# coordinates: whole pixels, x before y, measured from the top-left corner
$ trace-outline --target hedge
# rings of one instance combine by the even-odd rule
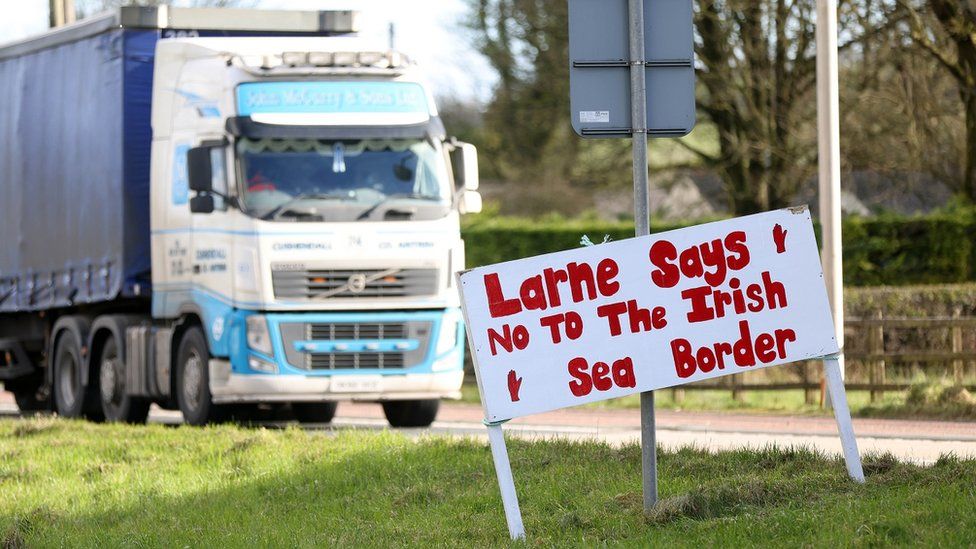
[[[870,287],[850,288],[844,291],[845,311],[848,317],[871,318],[880,313],[889,318],[932,318],[957,316],[976,317],[976,283]]]
[[[976,217],[969,215],[953,216],[942,214],[919,217],[846,218],[842,230],[844,245],[844,281],[846,286],[868,286],[976,282]],[[558,220],[531,221],[526,219],[481,216],[466,221],[461,232],[466,242],[467,266],[473,267],[578,247],[584,234],[594,242],[601,242],[606,235],[614,241],[634,236],[632,224],[579,220]],[[679,226],[653,226],[654,232],[662,232]]]

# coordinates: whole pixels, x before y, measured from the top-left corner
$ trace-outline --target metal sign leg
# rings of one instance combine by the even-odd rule
[[[838,356],[836,355],[823,358],[827,388],[831,403],[833,407],[842,445],[843,452],[847,469],[850,476],[854,481],[861,483],[865,481],[862,466],[854,433]]]
[[[645,512],[650,510],[657,504],[658,490],[656,459],[656,431],[654,407],[654,392],[645,392],[640,394],[641,414],[642,469],[643,504]]]
[[[509,459],[502,429],[501,424],[489,424],[487,427],[489,440],[505,513],[510,535],[513,540],[525,539],[525,533]]]

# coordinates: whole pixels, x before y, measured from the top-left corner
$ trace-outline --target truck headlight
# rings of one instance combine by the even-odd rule
[[[443,318],[441,322],[436,349],[436,354],[441,355],[453,349],[457,342],[458,316],[454,313],[448,313]]]
[[[273,355],[273,349],[267,319],[261,315],[251,315],[246,318],[246,333],[248,346],[253,350],[269,355]]]

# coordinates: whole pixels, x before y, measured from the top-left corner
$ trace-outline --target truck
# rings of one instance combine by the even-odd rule
[[[392,426],[427,426],[435,419],[441,399],[460,397],[465,339],[453,274],[465,267],[459,215],[481,211],[476,148],[447,136],[431,92],[417,66],[403,53],[371,46],[357,34],[358,12],[239,10],[161,7],[127,7],[0,48],[0,379],[23,411],[51,409],[61,416],[128,422],[145,422],[151,404],[181,412],[185,423],[200,425],[226,418],[229,411],[261,407],[290,408],[300,421],[330,422],[340,401],[377,402]]]

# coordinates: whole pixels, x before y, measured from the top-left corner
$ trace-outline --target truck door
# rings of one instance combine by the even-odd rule
[[[200,315],[212,354],[216,356],[227,356],[228,349],[226,340],[227,326],[234,308],[234,289],[233,272],[230,267],[234,262],[233,253],[234,249],[233,210],[228,203],[228,160],[227,141],[221,140],[204,140],[186,153],[190,195],[189,204],[190,217],[189,252],[186,263],[193,309]]]
[[[228,207],[228,151],[226,141],[204,141],[187,153],[190,176],[190,190],[197,194],[190,201],[192,231],[190,265],[190,278],[197,300],[205,305],[206,313],[212,303],[215,308],[228,307],[233,304],[233,287],[232,273],[234,240],[232,209]]]

